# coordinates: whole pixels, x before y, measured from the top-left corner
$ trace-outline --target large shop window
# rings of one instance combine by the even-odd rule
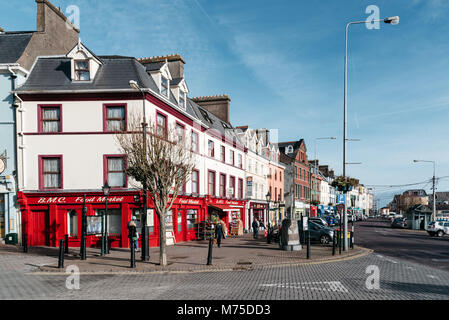
[[[149,234],[153,234],[154,232],[154,209],[147,209],[147,226],[149,230]],[[141,209],[135,209],[133,210],[133,214],[137,219],[137,227],[139,233],[141,228],[142,228],[142,224],[143,218],[141,214]]]
[[[182,212],[183,212],[182,210],[178,210],[177,213],[177,231],[178,233],[182,232]]]
[[[49,106],[47,107],[40,107],[40,117],[41,121],[40,126],[41,132],[48,133],[55,133],[62,132],[61,117],[61,106]]]
[[[117,187],[121,188],[126,187],[126,173],[125,175],[126,164],[125,157],[119,156],[121,157],[107,157],[107,181],[111,187]]]
[[[58,189],[62,188],[62,174],[61,157],[43,157],[40,164],[41,170],[41,188],[46,189]]]
[[[105,123],[106,127],[106,131],[111,132],[127,131],[126,130],[126,107],[124,106],[106,106],[105,109],[106,116]]]
[[[104,224],[103,228],[106,232],[105,226],[106,228],[106,218],[107,220],[107,230],[110,236],[115,234],[117,235],[121,234],[122,230],[121,211],[121,209],[108,209],[107,213],[107,217],[106,215],[104,216],[104,220],[105,224]],[[101,210],[96,210],[96,216],[100,218],[100,234],[101,232],[101,215],[105,214],[105,209],[99,209]]]
[[[78,219],[77,212],[74,210],[70,210],[67,214],[67,234],[72,237],[76,237],[78,234]]]
[[[165,218],[166,223],[166,227],[168,231],[171,230],[173,230],[173,214],[172,210],[168,211],[167,212]]]
[[[190,229],[195,229],[197,226],[197,210],[193,209],[189,209],[188,211],[187,209],[187,229],[192,230]]]

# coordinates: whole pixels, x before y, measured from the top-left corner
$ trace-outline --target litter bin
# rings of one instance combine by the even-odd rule
[[[7,234],[5,239],[5,243],[7,244],[16,245],[18,242],[18,234],[16,233],[10,233],[12,234]]]

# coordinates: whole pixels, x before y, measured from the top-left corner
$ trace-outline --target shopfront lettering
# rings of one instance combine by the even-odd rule
[[[42,197],[38,199],[37,203],[40,204],[57,204],[78,203],[84,203],[84,197],[69,198],[65,197]],[[86,197],[86,203],[103,203],[106,201],[106,197],[102,196],[95,196],[93,197]],[[118,197],[112,196],[114,197],[108,197],[108,202],[113,203],[120,203],[125,201],[125,197]]]

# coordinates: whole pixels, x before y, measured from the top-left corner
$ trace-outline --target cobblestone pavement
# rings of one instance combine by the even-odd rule
[[[340,299],[359,300],[400,299],[423,299],[427,300],[449,299],[449,272],[373,253],[360,258],[346,261],[298,266],[268,268],[249,271],[232,271],[171,274],[131,274],[99,275],[80,275],[80,290],[70,290],[66,288],[66,276],[54,274],[32,274],[42,265],[54,263],[55,257],[40,257],[18,253],[2,253],[0,257],[0,299],[41,299],[46,300],[69,299],[77,300],[88,299],[146,299],[169,300],[291,300],[301,299],[314,300],[336,300]],[[372,265],[378,266],[380,274],[380,288],[368,290],[366,286],[367,279],[370,274],[366,273],[367,268]]]

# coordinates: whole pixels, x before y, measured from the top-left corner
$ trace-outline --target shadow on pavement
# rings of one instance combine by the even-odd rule
[[[446,296],[446,300],[449,296],[449,286],[445,285],[424,284],[420,283],[412,283],[390,282],[381,282],[381,289],[386,287],[391,290],[415,293],[425,292],[427,294],[440,294]]]

